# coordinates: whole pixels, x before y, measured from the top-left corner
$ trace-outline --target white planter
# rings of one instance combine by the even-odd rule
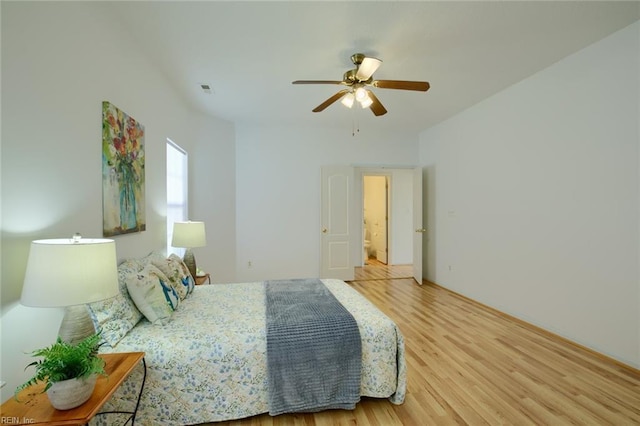
[[[85,379],[79,379],[75,378],[54,383],[47,391],[47,395],[53,407],[59,410],[68,410],[80,406],[90,398],[95,387],[97,376],[95,374]]]

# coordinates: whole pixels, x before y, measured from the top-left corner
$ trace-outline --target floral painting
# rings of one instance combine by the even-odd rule
[[[146,227],[145,208],[145,168],[144,145],[144,126],[110,103],[105,100],[102,104],[102,169],[103,191],[103,236],[109,236],[144,231]]]

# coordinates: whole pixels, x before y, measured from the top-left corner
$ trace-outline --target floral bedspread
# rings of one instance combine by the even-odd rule
[[[142,426],[171,425],[178,426],[242,418],[268,412],[265,312],[265,297],[262,282],[197,286],[192,294],[180,304],[167,325],[153,325],[144,319],[119,342],[110,352],[144,351],[147,365],[147,378],[135,423]],[[357,321],[362,341],[362,367],[361,396],[388,398],[398,405],[404,401],[406,386],[406,368],[404,356],[404,340],[396,325],[363,296],[340,280],[322,280],[339,301],[348,309]],[[142,381],[142,367],[139,366],[106,404],[101,411],[132,410]],[[91,424],[114,424],[113,415],[97,416]]]

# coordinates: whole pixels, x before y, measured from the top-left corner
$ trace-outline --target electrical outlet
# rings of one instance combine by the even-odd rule
[[[250,269],[252,268],[252,261],[248,261],[247,264],[247,268]]]
[[[6,385],[6,381],[0,381],[0,388],[2,388]]]

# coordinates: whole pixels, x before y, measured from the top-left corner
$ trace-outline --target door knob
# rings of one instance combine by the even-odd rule
[[[323,228],[322,231],[322,233],[326,233],[325,234],[328,232],[327,228]]]
[[[415,232],[423,233],[427,231],[425,228],[418,228],[420,229],[416,229]]]

